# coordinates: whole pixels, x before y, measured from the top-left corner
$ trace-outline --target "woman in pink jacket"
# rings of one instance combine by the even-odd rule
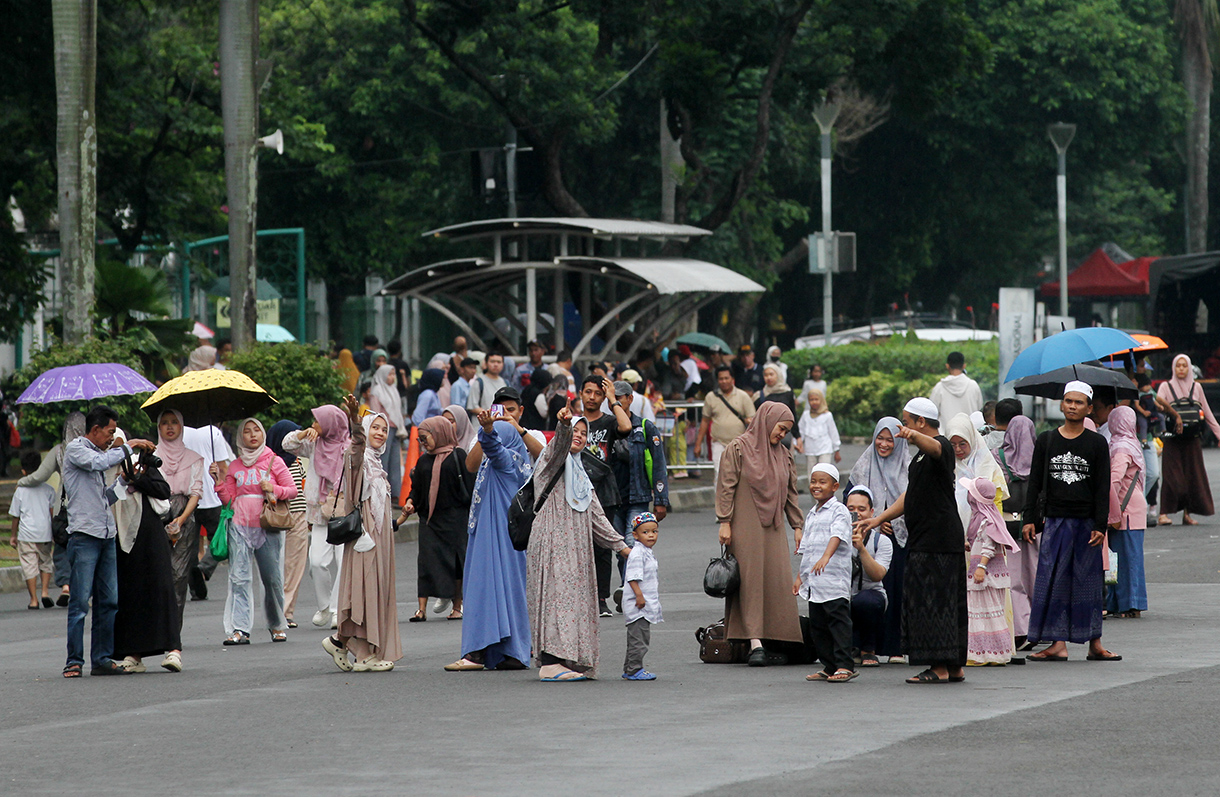
[[[296,496],[297,488],[286,466],[265,444],[266,437],[263,425],[256,419],[248,418],[238,425],[234,443],[240,457],[230,464],[227,476],[217,489],[222,502],[232,502],[234,514],[228,528],[229,562],[229,582],[232,599],[233,634],[225,639],[224,645],[249,645],[252,616],[253,589],[251,559],[257,561],[265,594],[265,609],[272,642],[286,642],[286,620],[284,614],[283,570],[282,566],[283,542],[282,533],[268,533],[259,525],[264,499],[288,500]],[[217,479],[215,463],[213,477]]]
[[[1145,483],[1143,451],[1137,437],[1137,421],[1134,409],[1120,405],[1109,414],[1111,476],[1108,544],[1118,557],[1117,584],[1107,587],[1106,608],[1109,617],[1139,617],[1142,611],[1147,610],[1147,595],[1144,571],[1144,541],[1147,507],[1144,491]]]

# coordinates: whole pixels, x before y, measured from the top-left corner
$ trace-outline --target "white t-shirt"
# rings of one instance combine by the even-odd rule
[[[863,545],[876,562],[888,571],[892,561],[893,551],[893,545],[889,537],[874,528]],[[872,581],[861,567],[860,578],[858,582],[852,584],[852,594],[869,590],[878,591],[884,596],[886,593],[883,583],[879,581]],[[852,545],[852,560],[859,560],[859,554]]]
[[[203,475],[202,493],[198,505],[198,509],[208,509],[221,506],[221,502],[215,490],[215,483],[209,472],[210,465],[214,462],[230,462],[235,458],[231,448],[221,432],[214,426],[199,428],[185,426],[183,430],[183,443],[187,448],[203,457],[205,467]]]
[[[851,542],[852,528],[849,509],[836,498],[832,497],[819,507],[815,506],[806,516],[801,544],[797,550],[802,556],[799,568],[801,583],[799,593],[801,598],[811,603],[823,603],[838,599],[849,599],[851,594],[851,555],[853,548]],[[830,540],[835,537],[841,541],[821,575],[815,575],[812,568],[823,555]]]
[[[56,499],[55,491],[45,483],[31,487],[17,487],[13,495],[9,510],[10,515],[19,519],[17,540],[21,542],[38,543],[52,543],[52,525],[51,512]]]
[[[624,620],[628,624],[642,617],[652,624],[663,622],[662,610],[659,600],[658,564],[652,549],[642,544],[637,544],[632,547],[626,563],[623,579],[627,585],[624,590],[622,607]],[[631,581],[638,581],[646,604],[643,609],[636,608],[635,592],[630,586]]]

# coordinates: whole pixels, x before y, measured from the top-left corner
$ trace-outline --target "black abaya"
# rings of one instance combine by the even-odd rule
[[[170,545],[163,523],[151,506],[149,498],[170,499],[170,488],[157,469],[149,469],[132,486],[135,494],[127,499],[142,501],[140,524],[130,552],[124,552],[120,546],[117,551],[118,608],[114,628],[114,658],[121,659],[127,656],[143,657],[181,649],[179,615],[174,589]]]
[[[455,447],[442,464],[441,478],[438,490],[436,511],[429,515],[429,493],[434,457],[430,454],[421,455],[412,473],[411,499],[420,518],[418,560],[417,596],[452,600],[459,597],[456,584],[462,577],[468,540],[467,528],[474,477],[465,467],[466,451]]]

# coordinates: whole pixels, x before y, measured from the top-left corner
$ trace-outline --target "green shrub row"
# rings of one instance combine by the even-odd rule
[[[231,356],[228,367],[246,374],[280,402],[257,416],[267,429],[278,420],[288,419],[306,428],[314,422],[310,409],[326,404],[337,404],[343,400],[342,377],[334,368],[334,363],[313,345],[289,342],[274,344],[257,344]]]

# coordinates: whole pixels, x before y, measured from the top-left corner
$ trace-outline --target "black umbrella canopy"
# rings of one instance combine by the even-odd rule
[[[1014,382],[1014,391],[1019,394],[1056,399],[1062,399],[1065,385],[1069,382],[1079,380],[1095,388],[1113,388],[1119,399],[1133,399],[1138,397],[1138,392],[1124,372],[1092,365],[1082,364],[1052,370],[1046,373],[1024,377]]]

